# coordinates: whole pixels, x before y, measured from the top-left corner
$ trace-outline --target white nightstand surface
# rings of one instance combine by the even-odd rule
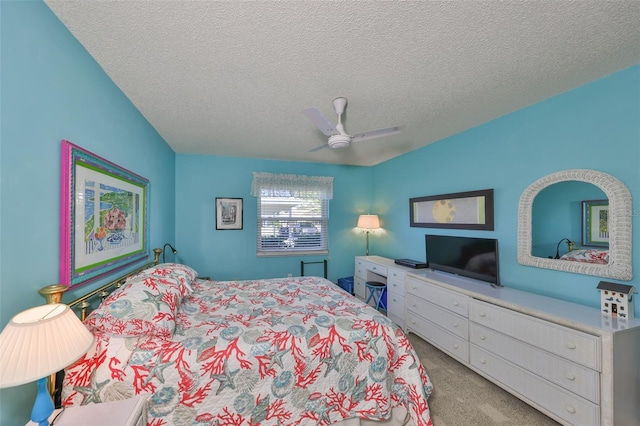
[[[83,406],[77,406],[66,408],[55,421],[54,426],[129,426],[146,425],[146,397],[142,396],[138,396],[133,398],[119,401],[114,401],[97,404],[90,404]],[[50,423],[61,410],[57,408],[49,419]],[[36,426],[36,423],[30,421],[26,426]]]

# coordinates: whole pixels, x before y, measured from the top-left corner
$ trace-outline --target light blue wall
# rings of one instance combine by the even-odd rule
[[[222,280],[265,278],[300,274],[300,260],[316,262],[328,258],[328,278],[335,282],[338,278],[353,275],[354,256],[364,254],[365,239],[363,235],[353,231],[359,214],[368,213],[371,196],[371,168],[281,161],[179,154],[176,160],[176,247],[178,260],[195,268],[200,275]],[[256,254],[257,214],[256,198],[250,195],[253,171],[262,172],[334,177],[334,198],[330,201],[329,256],[303,256],[258,258]],[[243,198],[243,230],[215,230],[215,197]],[[322,265],[310,265],[308,271],[312,274],[322,274]]]
[[[91,57],[48,8],[41,2],[4,2],[0,3],[1,44],[0,121],[0,328],[4,327],[11,317],[22,310],[45,303],[36,290],[59,280],[60,140],[67,139],[150,180],[150,243],[152,248],[174,239],[175,213],[175,154]],[[35,396],[36,385],[32,384],[0,390],[0,425],[21,425],[28,421]]]
[[[595,307],[599,306],[599,293],[595,288],[601,278],[518,265],[516,256],[518,203],[520,195],[530,184],[549,173],[572,168],[594,169],[611,174],[626,184],[635,200],[632,216],[634,253],[640,245],[640,218],[638,204],[640,197],[640,64],[617,73],[384,163],[375,167],[373,175],[374,195],[372,212],[383,215],[387,235],[376,247],[375,254],[394,258],[403,257],[421,259],[425,258],[424,233],[494,237],[499,239],[501,277],[504,285],[527,290]],[[408,198],[482,189],[495,188],[495,231],[441,230],[409,227]],[[640,276],[640,256],[635,254],[633,264],[635,276]],[[639,278],[630,282],[640,291]],[[635,311],[640,311],[640,298],[636,298]]]

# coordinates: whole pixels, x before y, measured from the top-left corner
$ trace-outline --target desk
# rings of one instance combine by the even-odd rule
[[[395,264],[394,260],[378,256],[359,256],[355,258],[354,291],[355,295],[362,300],[365,301],[368,295],[365,285],[365,281],[373,281],[382,282],[387,285],[387,316],[398,325],[403,328],[405,327],[405,277],[407,272],[415,271],[415,269]]]

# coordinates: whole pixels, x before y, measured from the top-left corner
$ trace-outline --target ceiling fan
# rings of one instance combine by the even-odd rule
[[[338,122],[335,126],[322,115],[321,111],[314,107],[307,108],[303,111],[306,117],[321,131],[329,138],[327,143],[312,149],[308,152],[312,152],[329,147],[335,149],[348,147],[353,142],[363,141],[399,133],[401,129],[399,126],[358,133],[353,135],[346,134],[342,121],[342,115],[347,104],[347,98],[340,97],[333,100],[333,104],[338,118]]]

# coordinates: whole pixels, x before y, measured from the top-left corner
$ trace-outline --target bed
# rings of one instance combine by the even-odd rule
[[[149,425],[259,425],[356,424],[389,419],[385,424],[432,425],[427,400],[433,386],[404,332],[385,316],[322,277],[302,277],[240,281],[214,281],[198,279],[194,269],[178,264],[158,264],[129,277],[124,285],[112,293],[84,321],[96,338],[94,345],[85,356],[66,370],[62,391],[63,406],[80,405],[125,399],[138,395],[147,395],[147,421]]]
[[[572,261],[576,262],[596,264],[609,264],[609,250],[585,249],[577,249],[568,252],[559,258],[562,260]]]

